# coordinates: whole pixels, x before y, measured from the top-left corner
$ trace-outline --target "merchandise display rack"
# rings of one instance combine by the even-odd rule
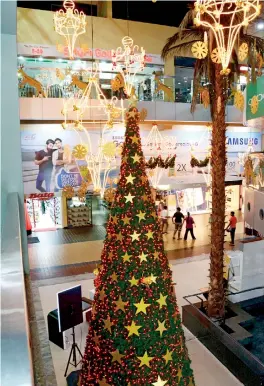
[[[73,206],[68,206],[67,211],[67,217],[68,227],[71,228],[77,227],[92,226],[92,207],[91,200],[87,199],[86,198],[86,202],[81,202],[71,205]]]

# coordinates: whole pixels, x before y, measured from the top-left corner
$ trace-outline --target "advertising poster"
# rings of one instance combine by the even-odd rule
[[[83,160],[75,159],[72,152],[76,145],[83,143],[91,153],[97,154],[101,131],[96,128],[89,130],[89,142],[85,133],[72,130],[64,130],[60,124],[21,124],[21,142],[24,189],[25,194],[52,192],[60,192],[66,184],[77,188],[82,183],[82,169],[88,164]],[[176,164],[174,170],[167,170],[164,174],[164,179],[197,174],[190,165],[191,151],[197,159],[202,160],[207,156],[210,141],[205,131],[164,130],[161,134],[167,137],[168,143],[168,152],[163,157],[176,154]],[[238,154],[248,151],[250,145],[254,151],[261,151],[261,133],[227,132],[227,148],[228,152],[227,175],[239,175],[241,171]],[[104,138],[105,142],[112,142],[118,147],[124,143],[124,128],[116,128],[106,134]],[[156,155],[156,150],[147,141],[148,131],[141,131],[143,153],[146,158]],[[118,177],[121,160],[120,152],[117,152],[108,177],[113,178]],[[208,168],[204,168],[203,172],[208,173]],[[100,178],[104,178],[103,171]]]
[[[251,83],[247,85],[246,94],[246,118],[247,120],[259,118],[264,116],[264,76],[261,77],[256,80],[256,83]]]

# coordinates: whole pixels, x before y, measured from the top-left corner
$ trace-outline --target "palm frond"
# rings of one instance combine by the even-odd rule
[[[190,9],[186,14],[183,19],[179,26],[180,30],[180,39],[183,31],[190,28],[190,26],[193,26],[193,20],[195,16],[195,14],[194,9]]]
[[[169,38],[168,39],[166,44],[163,48],[161,55],[161,56],[164,60],[172,55],[178,56],[182,56],[182,50],[178,51],[181,53],[178,55],[177,52],[177,48],[183,46],[187,49],[187,45],[191,46],[194,42],[203,39],[203,32],[199,30],[195,29],[193,30],[189,30],[177,31],[174,35]],[[175,54],[174,54],[174,50],[175,50]],[[181,33],[181,38],[180,36]]]

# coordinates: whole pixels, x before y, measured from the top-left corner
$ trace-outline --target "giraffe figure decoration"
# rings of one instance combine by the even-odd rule
[[[154,81],[155,81],[157,88],[156,86],[155,94],[159,92],[159,91],[163,91],[167,96],[169,100],[170,101],[174,101],[174,99],[173,90],[169,87],[165,85],[160,81],[159,77],[159,73],[154,71],[153,73],[154,77]]]
[[[42,96],[46,98],[47,97],[43,87],[41,83],[37,80],[27,75],[23,68],[24,68],[24,66],[20,66],[18,70],[18,74],[23,78],[19,85],[19,89],[20,88],[24,85],[27,84],[35,88],[37,92],[37,97]]]

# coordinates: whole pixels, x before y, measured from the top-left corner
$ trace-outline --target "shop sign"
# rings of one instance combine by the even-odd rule
[[[80,173],[76,172],[66,172],[63,168],[57,176],[57,188],[59,189],[63,189],[64,187],[69,185],[73,187],[77,187],[81,185],[82,181],[82,177],[81,177]]]
[[[69,57],[68,48],[67,46],[59,45],[55,46],[41,45],[18,43],[17,50],[19,55],[31,56],[54,57],[58,57],[67,59]],[[74,54],[76,58],[85,59],[89,59],[93,57],[94,59],[111,61],[111,50],[96,48],[92,49],[85,46],[81,47],[76,47],[74,50]],[[146,63],[161,65],[165,64],[164,63],[160,56],[155,54],[147,54],[145,59]]]
[[[54,193],[50,193],[44,192],[46,193],[37,193],[31,194],[27,197],[30,199],[47,200],[53,197],[54,197]]]
[[[246,94],[246,120],[254,119],[259,118],[264,116],[264,76],[258,78],[255,84],[251,83],[247,85]]]

